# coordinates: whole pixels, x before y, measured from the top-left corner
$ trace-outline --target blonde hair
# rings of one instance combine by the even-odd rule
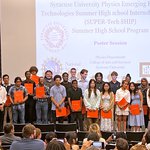
[[[36,138],[35,136],[36,139],[41,138],[41,130],[38,128],[34,129],[36,130]]]
[[[90,133],[96,133],[101,137],[102,137],[100,129],[100,126],[96,123],[94,123],[90,125],[89,130]]]

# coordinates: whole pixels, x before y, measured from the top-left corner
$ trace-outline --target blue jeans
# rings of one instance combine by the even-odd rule
[[[36,123],[38,124],[42,124],[40,123],[44,124],[47,124],[48,122],[48,102],[47,101],[37,100],[36,103],[36,119],[37,117]]]
[[[18,116],[19,118],[19,123],[25,123],[25,104],[17,104],[19,105],[14,105],[13,108],[13,121],[14,123],[18,123]]]

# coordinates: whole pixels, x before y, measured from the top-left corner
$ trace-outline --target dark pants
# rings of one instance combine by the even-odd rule
[[[148,123],[149,119],[148,113],[147,115],[144,115],[145,127],[146,129],[148,127]]]
[[[50,99],[48,99],[48,121],[51,122],[51,111],[52,103]]]
[[[144,114],[145,127],[146,129],[148,127],[149,115],[149,110],[147,106],[147,115]]]
[[[53,110],[51,112],[52,117],[51,115],[51,122],[55,124],[56,124],[56,120],[58,119],[59,124],[60,123],[63,123],[64,117],[59,117],[57,119],[56,114],[56,112],[57,111]]]
[[[25,103],[25,122],[28,123],[33,123],[36,119],[35,103],[35,100],[32,98],[34,97],[29,96],[29,97]]]
[[[80,131],[83,131],[83,126],[82,113],[80,112],[72,112],[71,115],[71,123],[74,123],[76,121],[78,128]]]
[[[4,115],[4,111],[1,111],[0,109],[0,132],[4,131],[3,130],[3,125]]]

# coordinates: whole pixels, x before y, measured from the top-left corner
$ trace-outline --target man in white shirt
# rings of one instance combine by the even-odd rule
[[[71,76],[68,81],[71,82],[74,80],[78,80],[78,78],[76,76],[76,68],[71,68],[70,73]]]
[[[89,83],[87,79],[86,79],[88,74],[88,70],[84,69],[82,69],[80,73],[81,77],[81,78],[78,82],[79,89],[80,87],[82,90],[82,91],[83,96],[85,91],[88,87],[88,83]]]
[[[7,97],[7,93],[5,87],[2,86],[2,78],[0,78],[0,132],[4,131],[3,130],[3,126],[4,114],[4,105],[6,101]]]
[[[12,114],[12,104],[8,95],[9,89],[12,87],[10,86],[14,86],[13,85],[9,83],[9,75],[8,74],[4,74],[3,77],[3,85],[5,88],[7,92],[7,99],[5,103],[4,112],[4,127],[7,122],[7,121],[9,117],[9,122],[12,123],[13,123]]]

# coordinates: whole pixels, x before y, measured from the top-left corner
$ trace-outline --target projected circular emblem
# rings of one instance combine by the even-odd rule
[[[50,70],[53,72],[53,75],[61,74],[62,70],[62,66],[60,62],[55,58],[50,58],[52,59],[48,59],[45,61],[44,62],[42,66],[42,71],[44,75],[45,71]]]
[[[61,49],[64,48],[65,44],[66,44],[67,36],[67,32],[64,26],[58,23],[51,23],[47,25],[46,25],[43,30],[41,34],[41,37],[42,45],[49,50],[53,50],[56,51]]]

